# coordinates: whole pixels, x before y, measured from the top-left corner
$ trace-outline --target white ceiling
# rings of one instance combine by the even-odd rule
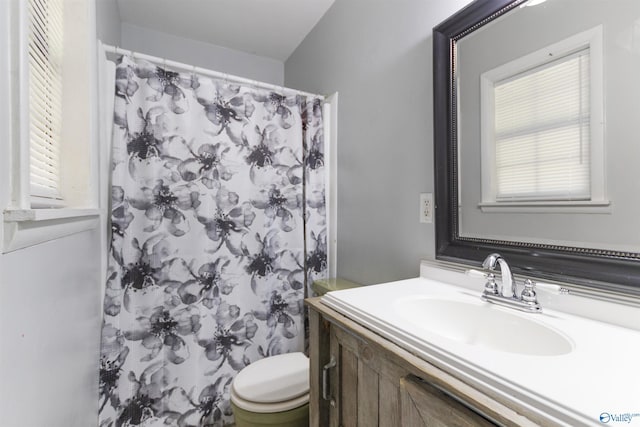
[[[236,50],[285,61],[311,30],[335,0],[117,0],[122,21],[135,25]]]

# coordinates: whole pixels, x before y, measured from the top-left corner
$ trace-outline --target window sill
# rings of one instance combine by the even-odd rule
[[[477,205],[484,213],[567,213],[574,214],[578,213],[591,214],[610,214],[612,211],[611,202],[607,200],[601,201],[562,201],[552,202],[548,201],[540,202],[482,202]]]
[[[93,229],[99,225],[100,210],[96,209],[5,209],[4,214],[4,239],[2,252],[6,253],[38,244],[57,239],[73,234]]]

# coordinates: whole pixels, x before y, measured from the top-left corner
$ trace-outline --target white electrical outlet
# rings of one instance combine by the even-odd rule
[[[433,197],[432,193],[420,193],[420,212],[419,217],[421,223],[433,223]]]

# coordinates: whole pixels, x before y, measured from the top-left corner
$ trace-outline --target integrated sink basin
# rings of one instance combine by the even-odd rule
[[[601,426],[601,416],[633,413],[635,423],[640,422],[638,399],[640,395],[640,329],[626,327],[567,312],[566,308],[586,314],[618,312],[637,322],[637,307],[569,294],[559,294],[549,287],[538,288],[538,296],[543,311],[539,313],[528,313],[481,300],[486,278],[423,264],[420,269],[423,277],[326,293],[321,300],[323,304],[383,337],[412,354],[458,378],[465,383],[492,396],[500,396],[511,405],[533,412],[548,421],[543,425],[574,426]]]
[[[450,340],[491,350],[531,356],[557,356],[569,353],[573,350],[572,342],[561,333],[535,320],[536,314],[521,314],[484,302],[477,303],[449,299],[422,297],[404,297],[394,302],[393,309],[400,317],[431,334],[435,334]]]

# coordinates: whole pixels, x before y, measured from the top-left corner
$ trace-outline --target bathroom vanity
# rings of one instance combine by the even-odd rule
[[[330,293],[322,297],[307,300],[310,322],[310,413],[312,426],[387,426],[564,425],[568,426],[601,425],[600,419],[616,420],[625,417],[640,423],[640,365],[640,332],[638,328],[638,301],[634,299],[595,298],[580,294],[579,288],[539,283],[538,295],[542,312],[526,313],[481,300],[483,280],[481,275],[443,269],[423,262],[419,278]]]
[[[541,419],[529,418],[508,406],[508,402],[501,402],[481,391],[467,385],[451,375],[376,334],[321,303],[319,297],[307,301],[310,311],[310,374],[310,418],[312,427],[333,426],[401,426],[405,427],[432,426],[486,426],[495,425],[494,420],[505,425],[531,426],[545,422]],[[323,369],[333,358],[335,366]],[[325,394],[323,398],[323,386],[326,386]]]

